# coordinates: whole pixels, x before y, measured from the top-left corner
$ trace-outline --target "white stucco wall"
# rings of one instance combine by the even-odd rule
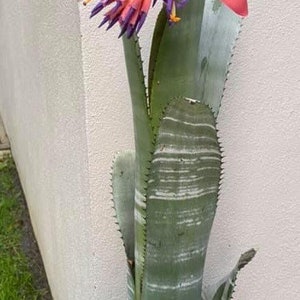
[[[0,110],[9,138],[27,200],[34,229],[44,261],[52,291],[55,299],[87,299],[93,289],[90,217],[90,202],[88,184],[88,168],[84,92],[78,7],[75,1],[42,1],[32,0],[7,2],[0,0]]]
[[[117,28],[108,32],[96,29],[101,17],[88,20],[89,8],[80,7],[80,15],[76,1],[16,1],[8,3],[0,0],[0,111],[7,130],[18,167],[52,290],[55,299],[86,299],[117,300],[126,299],[124,255],[121,242],[112,218],[109,172],[114,152],[133,147],[131,112],[121,41],[117,39]],[[217,279],[233,266],[241,252],[255,245],[259,250],[256,258],[239,276],[235,300],[293,300],[299,298],[300,290],[300,203],[300,101],[300,3],[292,1],[284,5],[278,0],[272,2],[255,0],[250,3],[250,16],[245,20],[243,30],[237,46],[219,120],[220,135],[225,149],[225,177],[217,215],[210,242],[208,261],[211,265],[206,272],[208,279]],[[149,49],[151,26],[156,14],[154,10],[142,31],[142,42],[145,54]]]

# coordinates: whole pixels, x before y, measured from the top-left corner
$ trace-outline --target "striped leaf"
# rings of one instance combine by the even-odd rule
[[[252,249],[242,254],[237,264],[233,270],[224,278],[217,284],[204,289],[202,296],[202,300],[228,300],[232,299],[233,291],[234,293],[235,284],[237,277],[239,271],[252,260],[256,253],[256,250]]]
[[[132,271],[132,266],[130,265],[128,265],[127,278],[127,299],[130,300],[136,300],[135,295],[135,290],[134,275]]]
[[[145,86],[143,69],[139,44],[136,36],[130,39],[123,37],[123,44],[131,95],[133,116],[135,137],[135,151],[136,155],[135,160],[135,224],[134,228],[135,234],[135,278],[136,300],[140,300],[140,293],[142,285],[142,281],[144,265],[144,256],[146,244],[145,241],[145,214],[146,200],[145,196],[146,190],[146,183],[153,145],[153,135],[150,121],[148,113],[147,99]]]
[[[147,243],[142,300],[167,300],[171,299],[184,300],[200,300],[203,270],[208,240],[216,208],[220,174],[220,151],[215,126],[215,120],[211,111],[206,105],[183,99],[178,99],[169,105],[162,120],[160,125],[150,170],[147,193],[147,213],[146,218],[147,224],[146,231]]]

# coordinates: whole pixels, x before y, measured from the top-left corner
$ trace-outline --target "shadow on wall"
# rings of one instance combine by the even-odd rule
[[[10,149],[10,145],[9,142],[4,126],[1,116],[0,114],[0,151],[3,150],[3,151],[8,150]]]

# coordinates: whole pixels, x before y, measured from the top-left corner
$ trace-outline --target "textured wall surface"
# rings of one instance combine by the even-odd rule
[[[90,21],[87,16],[91,7],[83,8],[80,4],[80,21],[76,1],[33,1],[6,3],[0,0],[0,109],[11,143],[29,205],[34,227],[41,248],[55,300],[82,299],[121,300],[126,299],[125,280],[125,255],[112,216],[109,174],[114,152],[133,147],[131,112],[121,41],[117,39],[118,28],[107,32],[97,29],[101,16]],[[225,174],[219,206],[210,242],[206,280],[216,280],[231,269],[242,252],[254,246],[259,250],[256,259],[240,274],[234,300],[293,300],[299,298],[300,266],[299,260],[300,246],[300,101],[300,3],[290,0],[288,6],[277,0],[271,2],[254,0],[250,4],[250,16],[246,19],[235,53],[219,119],[220,134],[225,150]],[[153,9],[142,32],[142,43],[146,61],[150,42],[151,26],[156,17]]]
[[[8,147],[9,143],[8,139],[4,126],[1,116],[0,114],[0,150],[1,150]]]
[[[39,243],[52,291],[55,299],[88,299],[93,289],[92,262],[90,219],[90,208],[88,184],[87,144],[86,140],[84,95],[79,18],[77,2],[52,0],[48,1],[29,0],[9,2],[0,0],[0,109],[11,144],[32,218],[33,226]]]
[[[280,1],[257,1],[250,1],[250,16],[244,21],[244,25],[235,53],[219,119],[220,134],[225,150],[225,178],[222,188],[222,193],[210,244],[210,263],[223,264],[225,269],[232,265],[241,251],[254,246],[258,248],[257,258],[240,274],[234,299],[241,300],[287,300],[298,299],[300,294],[300,264],[299,260],[300,248],[300,87],[300,21],[297,15],[300,11],[300,3],[296,1],[289,1],[284,4]],[[207,272],[211,279],[217,272],[216,267]]]

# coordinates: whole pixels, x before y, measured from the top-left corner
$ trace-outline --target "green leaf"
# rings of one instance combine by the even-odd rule
[[[236,279],[239,271],[252,260],[256,253],[256,250],[252,249],[242,254],[237,264],[233,270],[224,278],[218,283],[216,285],[208,287],[209,288],[204,289],[202,296],[202,300],[227,300],[232,299],[232,295],[234,291]]]
[[[115,206],[117,220],[120,228],[127,258],[129,261],[134,262],[134,202],[135,180],[135,167],[134,160],[135,156],[133,151],[120,153],[116,158],[113,165],[112,172],[112,184],[113,194],[114,208]]]
[[[135,162],[135,224],[134,228],[135,232],[135,278],[136,300],[140,300],[140,294],[142,283],[144,264],[144,256],[146,244],[145,239],[145,214],[146,200],[145,196],[146,192],[146,183],[153,145],[153,135],[150,121],[148,113],[147,99],[146,94],[140,49],[137,37],[135,35],[132,39],[123,38],[124,53],[126,61],[127,71],[131,94],[135,139],[135,154],[136,152]]]
[[[151,165],[148,183],[146,217],[147,224],[146,233],[147,242],[144,278],[142,296],[142,300],[167,300],[171,299],[184,300],[199,300],[201,296],[201,291],[204,263],[209,236],[215,213],[220,176],[221,158],[215,125],[215,119],[209,107],[198,102],[178,99],[169,105],[161,122]]]
[[[138,108],[143,117],[147,120],[148,112],[147,114],[148,108],[146,90],[144,79],[143,66],[141,56],[141,50],[137,36],[133,34],[132,38],[128,39],[129,38],[123,36],[122,40],[127,71],[127,75],[130,89],[132,103],[133,109]],[[134,118],[136,117],[134,114]]]
[[[196,96],[203,102],[208,104],[217,116],[219,110],[229,66],[233,51],[240,29],[241,18],[239,17],[217,0],[208,0],[205,4],[204,15],[202,25],[201,35],[198,54],[199,52],[197,71],[197,76],[198,80],[197,85],[200,94]]]
[[[183,9],[177,11],[182,20],[177,24],[170,26],[165,26],[166,18],[162,13],[158,20],[155,30],[155,37],[152,42],[152,48],[149,67],[149,100],[153,126],[157,129],[162,111],[170,99],[176,96],[181,96],[200,100],[200,101],[209,105],[217,116],[220,106],[229,65],[234,47],[240,28],[240,23],[241,19],[233,13],[218,0],[205,0],[201,1],[189,1]]]
[[[128,265],[127,280],[127,299],[130,300],[135,300],[135,289],[134,278],[133,274],[132,267],[131,265]]]
[[[149,62],[148,75],[148,85],[149,99],[151,99],[151,95],[153,79],[157,58],[162,38],[167,22],[167,18],[165,8],[163,7],[158,15],[153,35],[152,40],[150,56]]]
[[[164,26],[161,40],[159,44],[159,49],[153,52],[155,57],[151,57],[150,61],[156,60],[152,83],[149,84],[151,98],[150,105],[153,126],[157,128],[159,124],[159,120],[163,110],[171,99],[177,96],[181,96],[198,99],[197,82],[195,67],[197,67],[198,55],[198,50],[204,6],[205,1],[189,1],[184,8],[177,11],[181,18],[180,22],[171,26]],[[162,22],[159,21],[155,30],[161,32]],[[152,49],[156,47],[157,40],[153,39]],[[148,68],[151,72],[152,67]],[[149,76],[151,81],[152,76]]]

